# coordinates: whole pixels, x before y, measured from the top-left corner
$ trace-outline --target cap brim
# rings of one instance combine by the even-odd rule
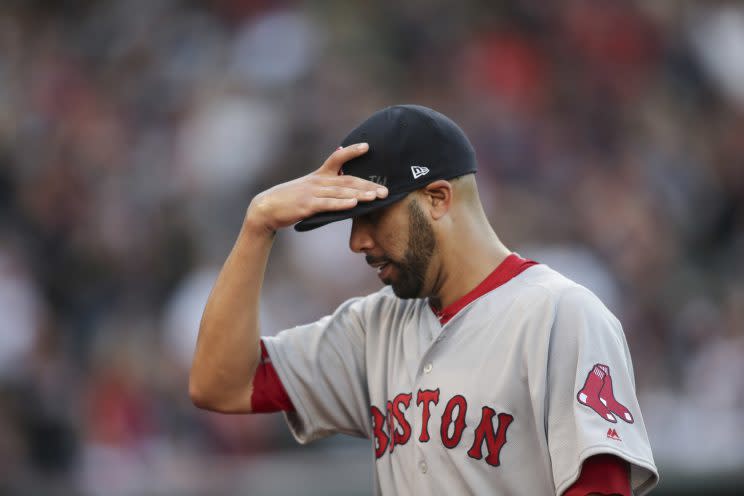
[[[390,194],[385,198],[357,204],[354,208],[340,211],[324,212],[314,215],[295,224],[294,228],[296,231],[303,232],[315,229],[330,223],[351,218],[369,213],[392,204],[402,199],[411,192],[399,192],[401,193]]]

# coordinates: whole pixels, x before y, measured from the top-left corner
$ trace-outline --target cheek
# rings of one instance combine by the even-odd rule
[[[378,248],[386,257],[395,262],[402,262],[408,250],[408,242],[409,230],[408,217],[402,204],[397,204],[393,208],[387,211],[377,220],[374,231],[374,237]]]
[[[401,232],[396,229],[390,229],[382,234],[379,240],[379,245],[386,257],[395,262],[401,262],[405,257],[407,250],[407,246]]]

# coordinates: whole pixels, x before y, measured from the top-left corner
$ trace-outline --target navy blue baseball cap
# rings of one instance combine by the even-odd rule
[[[296,231],[308,231],[329,223],[366,214],[399,201],[413,191],[417,190],[436,180],[449,179],[476,172],[476,162],[474,149],[462,129],[448,117],[427,107],[416,105],[396,105],[378,111],[349,133],[340,144],[345,147],[356,143],[365,142],[369,144],[369,150],[364,154],[345,163],[341,169],[340,174],[351,175],[375,182],[388,188],[388,197],[367,202],[361,202],[349,210],[318,213],[294,225]]]

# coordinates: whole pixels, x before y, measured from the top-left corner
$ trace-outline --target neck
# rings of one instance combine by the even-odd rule
[[[468,293],[487,277],[511,252],[506,248],[484,217],[461,227],[452,235],[447,236],[449,243],[441,244],[438,272],[435,277],[431,300],[432,304],[440,309],[446,307]]]

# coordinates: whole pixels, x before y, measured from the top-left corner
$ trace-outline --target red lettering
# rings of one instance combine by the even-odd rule
[[[379,409],[374,406],[371,406],[371,410],[373,430],[375,441],[375,455],[378,460],[386,451],[389,441],[388,437],[384,431],[385,423],[385,417]]]
[[[417,393],[417,399],[416,401],[417,405],[422,405],[422,428],[419,440],[421,442],[428,442],[430,438],[428,430],[428,424],[430,416],[430,403],[437,405],[439,401],[439,396],[440,392],[438,388],[435,390],[419,390]]]
[[[375,455],[378,460],[388,451],[392,453],[396,445],[404,445],[411,439],[412,427],[405,414],[410,407],[412,400],[412,393],[403,393],[395,396],[392,401],[387,401],[383,411],[374,406],[370,406],[375,447]],[[484,460],[493,467],[500,466],[500,453],[507,441],[507,431],[514,419],[512,415],[505,413],[497,414],[493,408],[483,406],[480,421],[474,432],[474,441],[467,453],[469,457],[478,460],[483,459],[483,446],[485,442],[487,453]],[[466,421],[468,405],[466,398],[461,395],[454,395],[447,403],[441,418],[440,432],[442,443],[448,450],[458,446],[462,439],[463,432],[467,426]],[[428,426],[431,415],[431,404],[438,405],[440,397],[440,389],[434,390],[418,390],[416,396],[416,404],[420,406],[422,411],[422,426],[419,438],[419,442],[428,442],[430,438]],[[496,418],[497,425],[493,426]]]
[[[451,449],[457,446],[461,439],[463,431],[466,426],[465,420],[467,409],[467,401],[462,395],[456,395],[449,400],[445,408],[441,421],[441,439],[445,447]],[[454,430],[452,436],[449,435],[449,426],[452,421],[453,409],[458,406],[457,417],[454,422]]]
[[[395,430],[394,419],[392,409],[392,402],[387,400],[386,407],[386,417],[388,429],[389,437],[389,452],[392,453],[394,449],[395,443],[395,439],[394,434]]]
[[[399,394],[394,398],[392,406],[392,414],[403,432],[399,432],[397,428],[392,431],[392,435],[395,445],[401,445],[405,444],[409,441],[411,434],[411,427],[409,423],[406,419],[403,411],[400,410],[401,405],[408,409],[413,395],[410,392],[405,394]]]
[[[496,412],[491,408],[487,407],[483,407],[481,421],[476,429],[474,442],[468,453],[470,457],[480,460],[482,457],[482,445],[485,440],[488,453],[485,460],[490,465],[495,466],[499,466],[500,462],[500,452],[506,441],[506,431],[513,420],[513,416],[505,413],[498,414],[498,427],[495,433],[492,419]]]

